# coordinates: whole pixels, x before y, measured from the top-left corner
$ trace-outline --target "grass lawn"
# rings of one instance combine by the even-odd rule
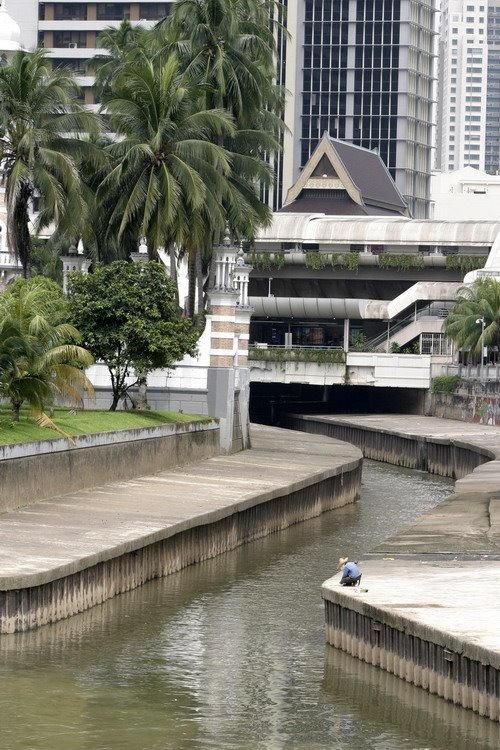
[[[73,411],[66,409],[56,409],[53,416],[53,421],[63,430],[72,436],[161,425],[161,424],[208,420],[206,416],[163,411],[118,411],[114,412],[95,410]],[[34,422],[30,420],[28,410],[22,410],[20,421],[12,424],[10,417],[10,409],[6,406],[0,406],[0,445],[16,444],[41,440],[48,440],[62,437],[59,433],[51,429],[38,427]]]

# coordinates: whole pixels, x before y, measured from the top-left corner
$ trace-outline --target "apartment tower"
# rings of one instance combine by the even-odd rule
[[[486,113],[488,62],[487,27],[488,9],[487,0],[442,0],[440,49],[439,54],[439,78],[438,133],[436,163],[437,168],[444,172],[453,171],[469,165],[483,171],[485,167]]]

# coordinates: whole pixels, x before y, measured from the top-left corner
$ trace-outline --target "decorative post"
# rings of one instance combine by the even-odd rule
[[[80,240],[77,248],[73,240],[68,250],[68,255],[60,257],[63,267],[63,291],[67,295],[68,279],[69,274],[78,271],[85,273],[87,273],[91,263],[84,255],[84,249],[82,241]]]
[[[145,237],[141,237],[139,241],[138,251],[130,254],[130,256],[134,263],[144,263],[148,262],[149,258],[148,250],[147,241]]]
[[[251,266],[245,264],[242,247],[238,251],[231,243],[229,232],[227,229],[222,246],[217,247],[214,256],[214,267],[209,292],[211,320],[210,363],[207,376],[208,400],[209,413],[220,419],[221,450],[227,454],[249,446],[248,421],[249,377],[247,366],[250,316],[252,311],[248,303],[248,288]]]

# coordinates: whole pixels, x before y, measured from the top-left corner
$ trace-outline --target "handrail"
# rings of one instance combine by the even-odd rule
[[[436,317],[443,318],[448,316],[437,315],[433,315],[431,311],[432,309],[436,309],[440,311],[446,310],[448,312],[449,307],[446,307],[447,302],[437,303],[433,301],[420,310],[409,314],[404,318],[395,322],[393,326],[389,327],[389,331],[384,332],[368,342],[368,345],[375,348],[381,344],[390,340],[392,336],[419,319],[426,317]]]

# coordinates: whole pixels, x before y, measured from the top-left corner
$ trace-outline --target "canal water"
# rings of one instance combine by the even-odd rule
[[[32,633],[0,636],[0,747],[4,750],[468,750],[499,749],[500,726],[425,692],[325,645],[320,585],[333,572],[339,555],[357,558],[450,493],[449,481],[368,461],[364,468],[362,498],[357,504],[324,515],[118,597],[83,614]]]

